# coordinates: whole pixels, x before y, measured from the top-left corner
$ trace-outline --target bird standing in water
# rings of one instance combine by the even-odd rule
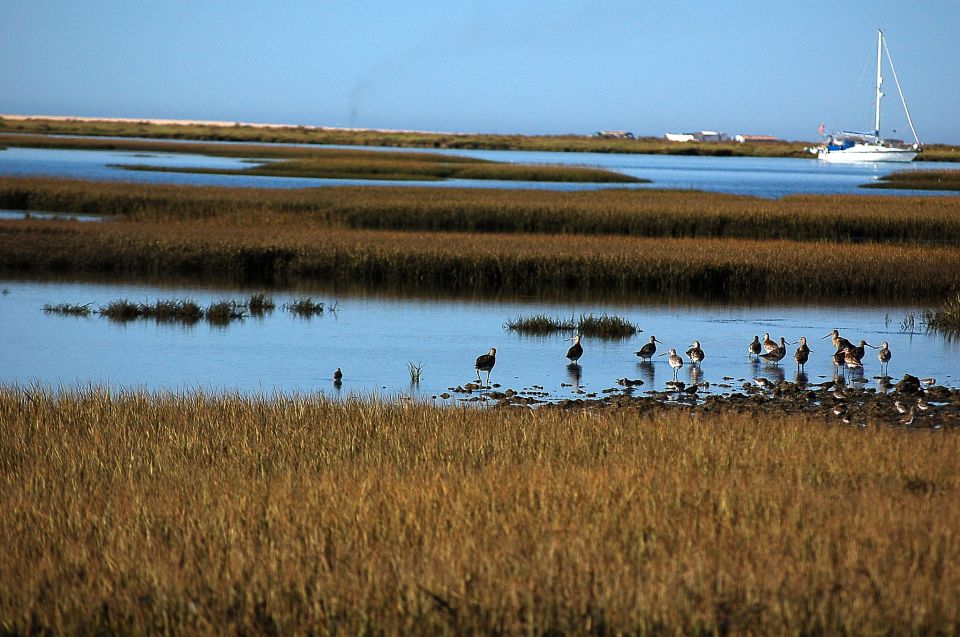
[[[575,343],[567,350],[566,356],[572,363],[576,363],[581,357],[583,353],[583,348],[580,342],[581,340],[581,335],[576,335],[571,339]]]
[[[780,337],[780,344],[772,350],[760,355],[763,359],[769,363],[779,364],[779,362],[786,356],[786,343],[784,337]]]
[[[881,372],[885,373],[888,364],[892,357],[892,354],[887,341],[883,341],[877,355],[879,360],[881,364]]]
[[[648,343],[644,344],[636,354],[641,360],[649,360],[656,354],[656,343],[663,344],[655,336],[651,336]]]
[[[762,346],[760,342],[759,338],[756,334],[753,340],[748,346],[748,354],[758,358],[762,350]]]
[[[795,358],[798,364],[798,371],[802,369],[809,358],[809,354],[813,351],[808,347],[806,337],[800,337],[800,346],[795,353]]]
[[[676,349],[671,348],[668,353],[668,362],[670,366],[674,369],[674,378],[676,378],[678,371],[683,365],[683,361],[682,357],[678,355]],[[667,354],[661,354],[662,356]]]
[[[764,333],[763,345],[764,351],[768,353],[774,351],[777,347],[777,343],[771,339],[768,332]]]
[[[487,385],[490,385],[490,373],[496,362],[496,348],[491,348],[488,353],[480,356],[476,359],[475,368],[477,370],[478,382],[481,382],[480,372],[484,370],[487,374]]]
[[[705,354],[700,345],[700,343],[697,339],[686,352],[687,355],[690,359],[692,365],[699,365],[705,357]]]
[[[338,367],[335,371],[333,375],[333,379],[335,383],[339,383],[342,382],[343,374],[340,368]]]

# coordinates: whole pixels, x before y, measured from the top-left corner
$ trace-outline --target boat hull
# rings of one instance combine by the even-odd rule
[[[817,156],[820,160],[831,163],[855,163],[878,162],[891,162],[904,163],[912,161],[918,153],[910,149],[906,149],[857,144],[849,148],[837,150],[820,149]]]

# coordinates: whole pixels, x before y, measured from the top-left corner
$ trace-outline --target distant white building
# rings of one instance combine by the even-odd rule
[[[632,132],[620,130],[603,130],[595,133],[596,137],[616,139],[635,139],[635,135]]]
[[[668,141],[681,142],[715,142],[728,141],[729,137],[726,133],[707,130],[684,133],[666,133],[665,137]]]
[[[739,134],[734,137],[734,141],[741,143],[752,143],[775,142],[782,141],[778,138],[770,135],[747,135]]]

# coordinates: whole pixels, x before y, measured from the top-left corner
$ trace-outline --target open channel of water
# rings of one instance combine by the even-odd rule
[[[576,165],[601,168],[651,180],[650,184],[582,184],[484,180],[396,181],[324,179],[138,171],[125,170],[122,166],[138,165],[171,168],[239,169],[251,166],[248,159],[174,153],[42,149],[10,147],[0,151],[0,175],[48,176],[98,180],[240,187],[293,188],[332,186],[410,186],[566,190],[614,188],[645,188],[690,189],[774,198],[795,194],[848,194],[902,196],[911,195],[943,196],[957,193],[884,189],[864,189],[860,187],[896,170],[913,169],[960,169],[960,163],[860,164],[829,164],[811,159],[732,157],[712,157],[511,151],[401,149],[410,152],[438,152],[513,163]]]
[[[448,391],[452,402],[472,396],[449,391],[476,380],[475,357],[496,346],[498,354],[491,381],[506,389],[559,399],[601,395],[621,378],[644,380],[634,393],[663,388],[674,376],[664,357],[642,365],[634,353],[651,335],[682,352],[697,338],[707,354],[699,371],[686,364],[678,373],[681,381],[709,381],[709,392],[732,392],[754,377],[798,381],[792,348],[780,366],[749,361],[745,348],[755,333],[794,340],[806,335],[814,352],[802,380],[820,382],[834,376],[829,340],[817,340],[835,327],[850,340],[889,341],[893,354],[888,373],[896,379],[907,372],[958,387],[957,365],[960,343],[935,334],[903,332],[900,321],[915,308],[896,306],[863,307],[796,306],[775,304],[748,306],[704,305],[688,302],[642,302],[580,303],[527,300],[459,300],[329,292],[322,290],[275,291],[272,295],[279,306],[306,295],[326,303],[326,313],[306,320],[280,307],[261,318],[249,318],[218,328],[202,322],[187,326],[143,320],[119,324],[97,315],[81,318],[44,313],[44,304],[90,304],[94,309],[120,299],[151,303],[159,299],[191,298],[203,306],[222,299],[244,300],[257,290],[231,290],[181,285],[150,285],[0,280],[0,383],[72,388],[94,384],[155,391],[209,390],[245,393],[319,392],[332,397],[377,395],[394,400],[399,395],[429,400]],[[541,337],[524,336],[503,328],[508,319],[542,313],[559,317],[604,312],[625,317],[644,331],[626,340],[584,339],[585,352],[578,367],[569,367],[565,357],[570,334]],[[880,370],[875,351],[868,348],[862,382],[875,387]],[[419,384],[411,383],[408,363],[423,365]],[[335,387],[331,374],[339,366],[344,372],[343,386]]]

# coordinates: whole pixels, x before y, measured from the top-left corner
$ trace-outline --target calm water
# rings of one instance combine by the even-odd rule
[[[94,308],[122,298],[140,302],[189,297],[203,305],[223,298],[243,300],[251,293],[203,288],[22,281],[0,281],[0,382],[71,388],[96,383],[117,387],[180,391],[198,388],[255,393],[319,391],[331,396],[372,395],[428,398],[476,379],[472,362],[490,347],[498,348],[498,361],[491,378],[505,389],[546,391],[551,398],[580,397],[576,385],[587,394],[613,387],[623,377],[646,381],[637,391],[662,388],[674,375],[663,357],[641,366],[634,353],[653,333],[669,347],[685,350],[696,337],[708,354],[698,379],[710,381],[714,392],[732,391],[717,385],[758,376],[795,381],[795,363],[788,357],[780,368],[750,362],[744,352],[753,335],[766,331],[792,339],[806,335],[815,351],[806,369],[810,383],[833,377],[829,342],[815,340],[835,327],[852,340],[889,341],[894,354],[889,374],[897,379],[907,372],[955,387],[960,344],[935,335],[902,333],[898,325],[911,307],[852,308],[770,306],[744,307],[618,303],[578,304],[523,301],[469,301],[389,298],[366,295],[333,295],[324,291],[275,292],[278,305],[307,294],[339,309],[308,320],[279,308],[262,319],[250,318],[217,329],[204,322],[188,327],[144,321],[118,324],[101,317],[77,318],[43,313],[43,304],[92,303]],[[507,319],[538,313],[566,317],[581,313],[616,313],[639,325],[645,332],[623,341],[584,340],[585,353],[578,368],[570,369],[564,355],[570,343],[562,336],[526,337],[503,329]],[[874,350],[868,350],[864,380],[872,386],[879,369]],[[424,364],[420,386],[410,385],[408,362]],[[337,366],[346,374],[341,388],[334,387],[331,377]],[[689,382],[694,370],[685,365],[678,377]]]
[[[142,183],[166,183],[250,187],[298,188],[343,185],[404,185],[411,186],[570,190],[613,188],[646,188],[691,189],[775,198],[793,194],[946,195],[943,191],[875,190],[858,188],[896,170],[946,168],[960,169],[960,163],[914,163],[903,166],[887,164],[836,165],[806,159],[707,157],[508,151],[433,150],[409,152],[438,152],[515,163],[578,165],[602,168],[652,180],[649,185],[547,183],[471,180],[451,180],[440,182],[408,182],[149,172],[124,170],[121,166],[144,165],[150,166],[235,169],[249,167],[249,160],[175,153],[36,149],[11,147],[0,152],[0,175],[40,175],[99,180],[119,180]]]

